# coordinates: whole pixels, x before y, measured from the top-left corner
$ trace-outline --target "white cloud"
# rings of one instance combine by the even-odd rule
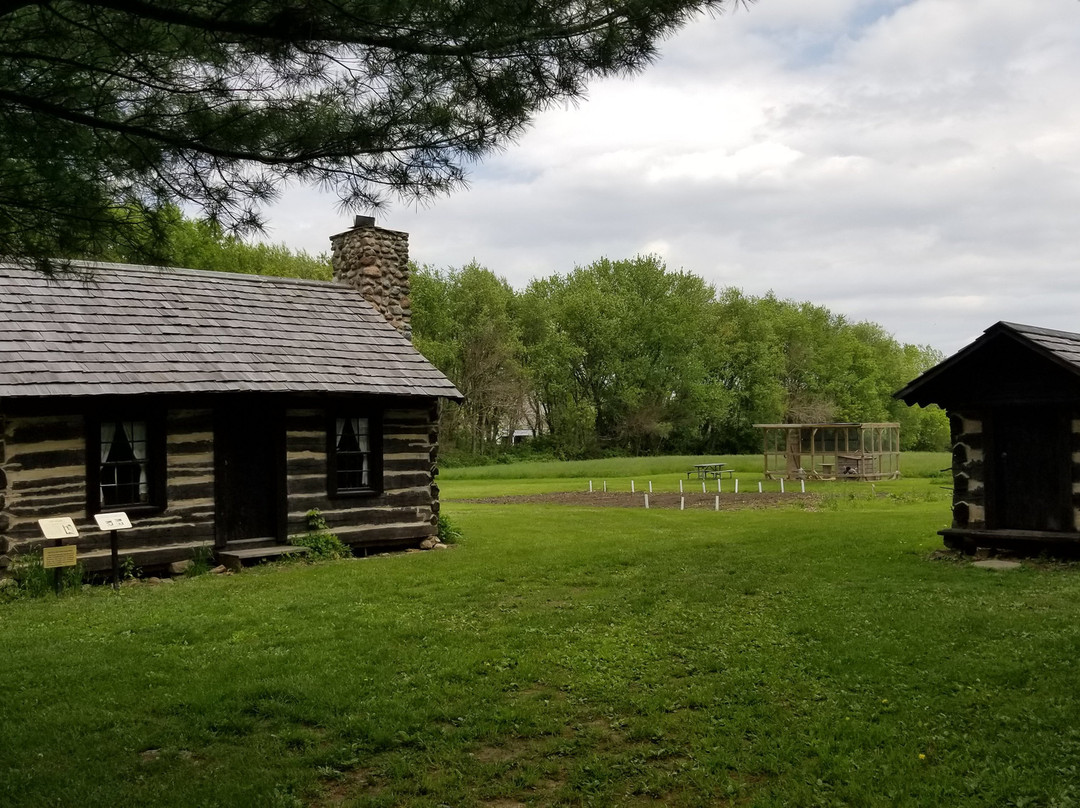
[[[458,266],[474,258],[520,286],[535,276],[565,271],[599,258],[657,252],[673,267],[691,270],[717,285],[814,301],[854,319],[874,319],[903,341],[929,343],[951,352],[999,318],[1080,331],[1080,243],[1074,234],[1080,196],[1080,106],[1073,100],[1080,67],[1080,2],[1022,4],[1007,0],[764,0],[744,11],[698,21],[668,43],[659,63],[633,80],[601,82],[580,106],[546,112],[520,141],[473,170],[471,189],[416,209],[398,205],[379,215],[380,224],[410,231],[413,254],[420,262]],[[308,191],[291,193],[271,213],[272,239],[319,252],[347,222],[331,198]]]

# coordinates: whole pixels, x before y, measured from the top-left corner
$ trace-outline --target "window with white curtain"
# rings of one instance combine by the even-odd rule
[[[334,487],[338,493],[368,491],[374,488],[373,477],[371,421],[366,417],[337,417],[335,421],[335,439],[333,444],[334,476]]]
[[[100,462],[98,479],[100,507],[105,508],[146,504],[150,503],[149,447],[147,433],[147,422],[139,420],[103,420],[100,424],[99,458]]]

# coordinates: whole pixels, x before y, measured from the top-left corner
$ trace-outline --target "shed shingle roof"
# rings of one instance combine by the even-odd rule
[[[934,400],[935,388],[941,380],[960,367],[971,357],[980,354],[995,340],[1004,337],[1024,346],[1034,354],[1043,357],[1073,376],[1080,376],[1080,333],[1067,332],[1008,322],[1000,321],[990,327],[975,341],[913,380],[893,396],[911,404],[941,403]]]
[[[461,397],[451,382],[429,362],[355,290],[335,283],[182,269],[79,263],[75,273],[49,279],[33,269],[0,264],[0,397],[206,392],[289,392],[348,393]]]
[[[1080,334],[1006,322],[1000,322],[986,332],[988,335],[994,328],[1001,328],[1010,330],[1042,349],[1049,356],[1065,366],[1071,366],[1072,371],[1080,373]]]

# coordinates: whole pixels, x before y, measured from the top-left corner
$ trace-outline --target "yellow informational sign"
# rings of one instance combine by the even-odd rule
[[[77,562],[77,545],[68,545],[64,546],[43,548],[43,567],[47,569],[54,568],[75,566]]]

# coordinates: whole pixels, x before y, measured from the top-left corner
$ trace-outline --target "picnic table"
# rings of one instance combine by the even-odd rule
[[[724,475],[733,476],[733,469],[725,469],[726,463],[720,462],[715,463],[708,463],[694,464],[691,470],[687,472],[687,477],[697,476],[699,479],[704,480],[710,477],[718,478]]]

